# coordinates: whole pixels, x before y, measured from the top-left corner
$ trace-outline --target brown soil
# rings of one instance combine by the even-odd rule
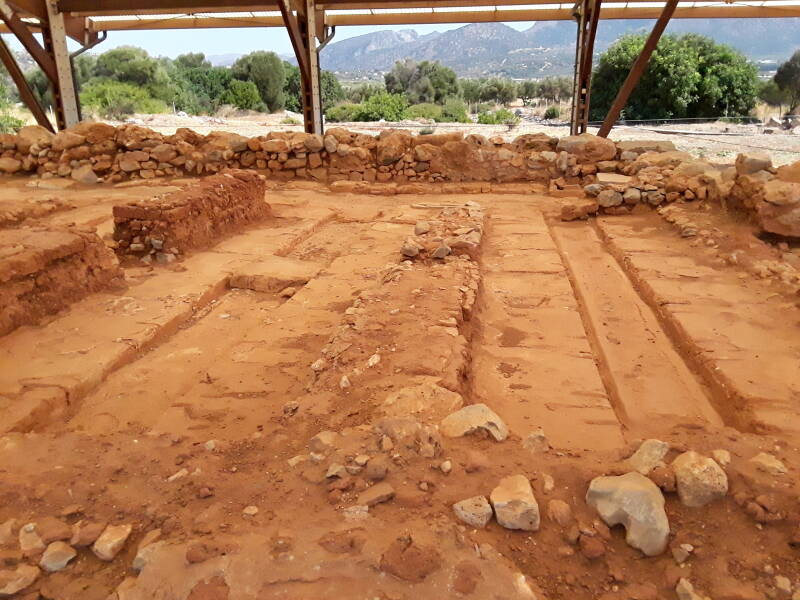
[[[661,213],[642,207],[631,214],[570,223],[557,221],[563,198],[514,193],[379,196],[329,193],[326,187],[270,183],[266,196],[274,215],[170,265],[126,267],[126,287],[92,293],[38,326],[23,325],[0,340],[0,573],[39,559],[21,555],[17,532],[27,522],[58,531],[51,521],[132,524],[133,532],[114,560],[105,563],[84,546],[64,570],[40,574],[18,597],[66,600],[149,599],[463,598],[673,599],[679,578],[689,579],[698,593],[718,600],[792,597],[779,589],[777,575],[798,584],[800,350],[798,299],[773,278],[753,276],[752,264],[797,264],[797,249],[754,238],[748,227],[712,206],[673,205],[706,233],[687,239]],[[700,508],[685,507],[674,492],[665,492],[671,549],[650,559],[626,544],[621,526],[609,530],[583,499],[592,477],[627,472],[622,462],[647,437],[670,442],[667,462],[684,450],[731,452],[726,497]],[[543,518],[538,532],[503,529],[494,519],[483,530],[458,521],[451,504],[478,495],[488,496],[502,478],[519,473],[530,479]],[[37,225],[69,220],[111,237],[111,204],[163,194],[186,182],[102,188],[90,203],[79,186],[58,193],[71,208],[27,217]],[[465,221],[466,202],[481,204],[470,217],[482,234],[479,250],[438,260],[426,255],[403,263],[400,249],[418,221]],[[460,403],[485,403],[501,417],[511,433],[503,442],[478,434],[448,439],[434,427]],[[766,473],[749,460],[764,451],[784,462],[786,474]],[[159,528],[139,573],[132,568],[139,543]],[[12,181],[7,187],[34,201],[53,194]],[[568,503],[575,518],[562,525],[551,509],[553,499]],[[671,550],[690,543],[689,557],[679,566]],[[652,476],[669,490],[669,472]],[[547,442],[528,438],[541,427]]]

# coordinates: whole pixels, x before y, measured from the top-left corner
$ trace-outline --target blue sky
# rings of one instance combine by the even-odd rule
[[[127,32],[110,31],[107,40],[97,47],[93,52],[102,52],[117,46],[132,45],[143,47],[152,55],[173,57],[186,52],[203,52],[207,55],[233,54],[243,54],[257,50],[274,51],[283,54],[292,54],[292,48],[284,28],[238,28],[232,29],[135,31]],[[415,29],[419,34],[426,34],[435,31],[443,31],[463,26],[463,24],[411,25],[370,27],[366,26],[337,28],[335,41],[381,30]],[[518,23],[508,23],[508,25],[520,30],[530,27],[532,23]]]

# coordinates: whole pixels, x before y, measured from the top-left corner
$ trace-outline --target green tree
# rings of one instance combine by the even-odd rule
[[[234,79],[230,81],[228,89],[221,95],[221,104],[230,104],[240,109],[249,110],[260,110],[264,108],[258,89],[252,81],[243,81]]]
[[[233,77],[245,81],[252,81],[257,87],[262,100],[268,109],[273,112],[282,109],[284,105],[284,85],[286,77],[283,63],[276,53],[263,51],[256,51],[242,57],[235,62],[231,70]]]
[[[204,68],[211,68],[212,64],[208,61],[203,53],[186,53],[178,56],[174,59],[175,66],[179,69]]]
[[[538,85],[538,97],[550,102],[555,103],[571,98],[573,90],[573,82],[569,77],[561,76],[556,76],[552,77],[547,77],[541,80]]]
[[[283,89],[286,109],[295,112],[302,112],[301,86],[300,72],[299,68],[287,62],[283,62],[286,76],[286,78]],[[334,74],[329,71],[321,71],[320,76],[320,89],[323,111],[341,101],[345,99],[345,93],[340,83]]]
[[[626,116],[635,119],[646,119],[729,116],[746,115],[755,105],[757,71],[741,54],[730,48],[699,36],[690,34],[681,36],[669,35],[662,37],[625,109]],[[602,55],[593,74],[591,115],[593,119],[603,119],[645,42],[645,35],[628,35],[621,38]]]
[[[345,97],[349,102],[356,103],[361,103],[373,95],[386,91],[385,86],[378,83],[366,82],[345,89],[344,92]]]
[[[750,114],[755,105],[758,87],[758,69],[743,54],[729,46],[717,43],[709,38],[694,34],[688,34],[681,37],[681,43],[697,50],[698,60],[697,70],[700,76],[696,94],[696,100],[689,105],[688,110],[689,114],[695,117],[737,116]]]
[[[93,54],[85,53],[80,55],[73,60],[73,65],[76,83],[79,90],[90,80],[96,75],[96,68],[98,57]]]
[[[800,49],[793,54],[791,58],[779,66],[775,75],[774,80],[780,90],[787,94],[790,111],[794,110],[800,103]]]
[[[541,86],[540,86],[539,82],[531,80],[525,80],[519,86],[519,95],[525,106],[530,106],[536,98],[540,97]]]
[[[221,67],[193,67],[182,71],[181,75],[188,83],[189,88],[195,96],[199,111],[213,113],[221,105],[222,97],[230,87],[233,77],[231,70]]]
[[[49,81],[41,69],[37,67],[31,70],[25,74],[26,79],[37,101],[43,106],[52,106],[53,102],[53,98],[51,93]]]
[[[384,76],[386,89],[390,93],[405,94],[412,104],[429,103],[443,104],[446,98],[459,94],[458,80],[454,71],[437,62],[425,61],[417,63],[409,58],[403,61],[397,61],[391,71]]]
[[[481,100],[481,92],[482,84],[481,80],[473,79],[462,79],[460,82],[461,94],[466,102],[469,104],[478,104]]]
[[[788,93],[780,88],[774,80],[774,79],[766,81],[760,82],[758,96],[761,101],[770,106],[782,108],[786,104],[790,104],[790,98]]]
[[[160,65],[157,59],[151,58],[145,50],[131,46],[122,46],[105,52],[98,57],[94,71],[96,76],[141,86],[149,84],[157,77]]]
[[[483,81],[480,90],[480,101],[487,102],[494,102],[500,104],[507,104],[518,98],[518,92],[516,83],[510,79],[500,78],[493,78]]]

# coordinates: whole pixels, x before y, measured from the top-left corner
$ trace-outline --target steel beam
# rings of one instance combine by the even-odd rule
[[[58,129],[65,129],[80,122],[81,117],[76,85],[74,80],[71,59],[67,47],[66,40],[67,36],[63,13],[58,12],[55,0],[47,0],[48,20],[47,27],[43,29],[43,38],[45,45],[56,66],[56,78],[53,87]]]
[[[650,58],[661,36],[677,6],[679,0],[668,0],[659,18],[654,26],[639,55],[634,62],[625,81],[619,91],[607,114],[605,119],[598,133],[599,137],[607,137],[609,133],[629,99],[630,95],[637,85],[648,64]]]
[[[319,56],[317,49],[317,17],[320,16],[315,6],[315,0],[305,0],[306,5],[305,16],[305,38],[309,61],[309,85],[311,109],[311,129],[308,133],[323,134],[321,97]],[[322,17],[324,27],[324,13]]]
[[[31,112],[39,125],[53,132],[53,127],[44,110],[37,100],[24,75],[15,58],[3,40],[0,37],[0,60],[5,67],[18,89],[21,99]]]
[[[300,72],[301,86],[301,94],[304,116],[304,127],[306,132],[322,134],[322,117],[319,80],[320,76],[315,34],[316,28],[316,8],[313,0],[303,0],[303,10],[295,13],[287,0],[282,0],[280,6],[281,14],[296,56]]]
[[[581,0],[577,13],[578,25],[578,30],[576,46],[576,59],[571,121],[571,134],[575,135],[586,132],[589,117],[593,51],[599,17],[601,0]]]

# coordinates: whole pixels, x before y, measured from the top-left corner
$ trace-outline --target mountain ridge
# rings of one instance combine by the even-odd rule
[[[435,60],[452,68],[462,77],[499,76],[518,78],[533,78],[571,74],[573,68],[576,25],[567,21],[536,22],[527,29],[520,31],[501,23],[474,23],[443,32],[420,35],[413,29],[377,31],[332,43],[321,53],[321,67],[348,78],[373,78],[389,70],[395,61],[410,58],[416,60]],[[667,33],[698,33],[733,46],[755,61],[781,61],[787,59],[800,44],[800,19],[794,18],[773,19],[748,19],[748,35],[741,35],[741,20],[732,19],[688,20],[675,20],[668,26]],[[623,34],[635,32],[647,32],[652,28],[653,20],[600,21],[595,47],[597,53],[602,52]]]

